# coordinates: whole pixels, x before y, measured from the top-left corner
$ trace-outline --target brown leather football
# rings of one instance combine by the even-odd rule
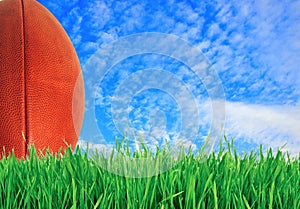
[[[0,117],[0,156],[7,155],[14,150],[15,156],[19,158],[26,156],[29,145],[33,144],[38,151],[45,151],[48,147],[52,153],[57,153],[61,147],[63,151],[68,145],[74,149],[77,142],[83,119],[84,107],[84,89],[82,76],[79,61],[74,48],[66,33],[60,24],[50,12],[40,4],[34,0],[0,0]]]

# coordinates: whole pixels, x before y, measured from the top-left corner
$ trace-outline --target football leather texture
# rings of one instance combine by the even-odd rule
[[[72,43],[63,28],[53,15],[44,7],[35,0],[0,0],[0,102],[0,152],[1,156],[7,155],[14,150],[15,157],[20,158],[27,156],[30,145],[34,145],[38,153],[44,153],[47,148],[53,153],[57,153],[60,149],[64,150],[70,145],[73,150],[76,145],[83,120],[84,108],[84,90],[83,79],[78,58]]]

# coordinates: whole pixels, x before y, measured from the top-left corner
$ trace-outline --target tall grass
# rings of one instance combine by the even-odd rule
[[[158,208],[162,209],[173,208],[221,208],[237,208],[241,209],[260,208],[277,208],[300,209],[300,157],[293,159],[279,150],[275,155],[270,148],[264,156],[261,146],[259,152],[253,151],[246,155],[238,155],[232,141],[227,143],[225,149],[221,142],[219,152],[205,156],[201,153],[195,154],[191,152],[185,153],[182,159],[169,170],[154,176],[145,178],[132,178],[116,175],[99,166],[99,162],[105,158],[114,165],[115,156],[94,155],[90,158],[88,152],[84,153],[78,148],[74,154],[69,150],[61,157],[57,158],[49,154],[44,157],[38,158],[33,148],[27,160],[18,160],[13,155],[0,160],[0,208],[98,208],[109,209],[128,208]],[[117,145],[117,154],[131,158],[128,148]],[[149,149],[145,148],[134,154],[140,158],[150,156]],[[158,150],[153,156],[166,156],[165,150]]]

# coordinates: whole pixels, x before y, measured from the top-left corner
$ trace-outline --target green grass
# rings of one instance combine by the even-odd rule
[[[242,156],[237,154],[232,142],[227,142],[226,150],[221,143],[219,152],[206,156],[202,153],[195,154],[188,152],[182,155],[182,160],[165,172],[151,177],[143,178],[132,178],[121,176],[111,173],[99,166],[99,162],[103,162],[104,155],[95,155],[91,158],[88,153],[81,153],[80,148],[73,154],[69,149],[63,157],[56,158],[50,154],[38,159],[33,148],[27,160],[19,160],[12,156],[0,160],[0,208],[55,208],[97,208],[110,209],[126,208],[130,209],[139,208],[159,209],[176,208],[213,208],[217,209],[236,208],[240,209],[259,208],[277,208],[300,209],[300,157],[292,159],[287,153],[283,153],[279,150],[275,153],[270,149],[263,155],[262,147],[258,150]],[[172,160],[166,149],[160,150],[153,154],[145,147],[141,152],[134,152],[134,156],[140,158],[151,157],[159,163]],[[133,159],[127,147],[121,147],[117,143],[115,156],[107,156],[106,166],[119,166],[121,162],[119,156],[127,156],[129,160]]]

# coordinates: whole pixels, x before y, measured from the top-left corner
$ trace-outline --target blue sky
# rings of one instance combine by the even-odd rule
[[[278,148],[287,142],[285,149],[294,155],[300,153],[300,60],[300,1],[278,1],[274,0],[256,1],[193,1],[161,0],[157,1],[143,0],[120,1],[114,0],[38,0],[54,14],[64,27],[75,47],[84,72],[84,79],[87,85],[92,79],[97,70],[92,68],[100,61],[94,58],[99,51],[124,37],[140,33],[153,32],[174,35],[186,41],[192,46],[200,50],[212,65],[222,83],[226,102],[224,130],[229,138],[234,137],[238,151],[248,150],[262,144],[266,147]],[[181,102],[173,95],[161,89],[148,89],[133,95],[127,108],[129,126],[140,132],[146,138],[148,145],[153,146],[161,143],[163,138],[178,141],[178,133],[183,125],[180,102],[191,112],[186,112],[197,127],[197,139],[201,141],[209,132],[213,115],[210,97],[204,84],[187,65],[167,56],[148,53],[133,56],[120,61],[108,71],[95,89],[96,97],[94,107],[98,128],[102,134],[102,139],[86,135],[80,137],[79,143],[86,141],[93,143],[95,147],[111,146],[115,135],[120,135],[117,130],[118,125],[128,127],[112,115],[112,101],[123,93],[115,94],[119,88],[131,91],[125,87],[145,84],[151,73],[138,75],[139,70],[147,70],[154,72],[164,70],[175,76],[174,80],[178,79],[182,81],[182,90],[186,88],[193,96],[194,100],[190,102],[187,92]],[[184,143],[197,148],[198,144],[192,140],[193,130]],[[154,84],[160,85],[164,77],[157,76]],[[192,111],[199,111],[194,121]]]

